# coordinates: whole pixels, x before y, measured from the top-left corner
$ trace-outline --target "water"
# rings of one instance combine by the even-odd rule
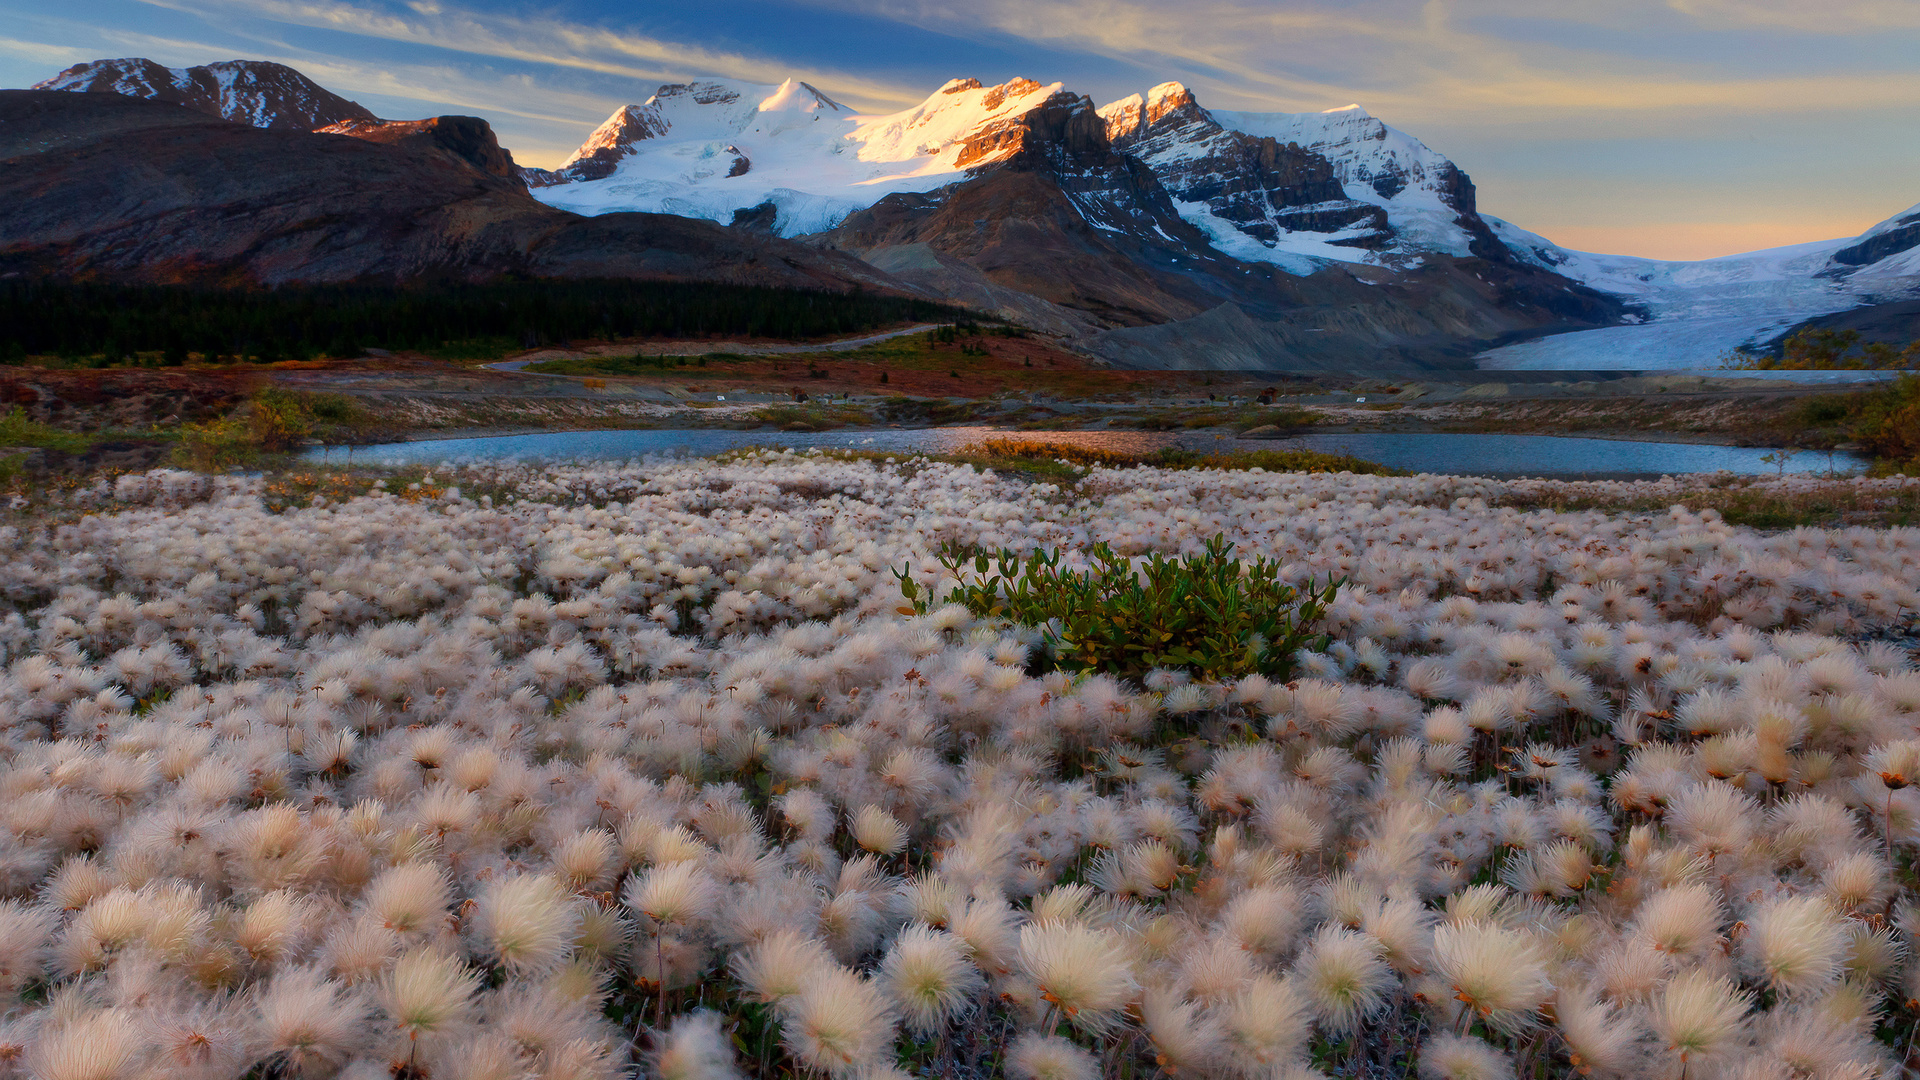
[[[749,446],[845,448],[907,453],[947,453],[990,437],[1048,440],[1132,453],[1176,446],[1200,450],[1304,448],[1346,454],[1409,471],[1492,476],[1614,476],[1726,471],[1744,474],[1773,474],[1776,465],[1760,460],[1772,451],[1757,448],[1500,434],[1308,434],[1284,441],[1220,439],[1210,434],[1112,431],[1012,432],[978,426],[919,429],[862,429],[809,433],[697,429],[545,432],[525,435],[422,441],[355,448],[353,462],[386,465],[461,463],[622,460],[663,453],[711,454]],[[1788,460],[1786,472],[1860,469],[1866,462],[1852,455],[1803,452]],[[345,461],[345,450],[307,451],[310,460]]]
[[[1779,466],[1762,460],[1774,452],[1761,448],[1504,434],[1394,434],[1310,434],[1286,443],[1317,450],[1348,454],[1406,470],[1489,476],[1653,475],[1726,471],[1742,474],[1772,474]],[[1828,454],[1806,451],[1791,456],[1784,471],[1796,473],[1862,469],[1868,462],[1848,453]]]

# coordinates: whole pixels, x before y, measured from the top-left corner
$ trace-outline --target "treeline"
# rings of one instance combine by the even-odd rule
[[[165,364],[246,360],[259,362],[359,355],[368,348],[466,352],[528,348],[574,339],[730,335],[802,339],[858,333],[904,322],[955,318],[956,310],[921,300],[866,294],[675,282],[535,279],[478,284],[307,286],[255,289],[0,282],[0,362],[18,362],[30,356],[54,357],[68,362],[125,363],[136,357]]]

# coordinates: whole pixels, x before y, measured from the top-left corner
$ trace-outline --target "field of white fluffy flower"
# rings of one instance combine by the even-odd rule
[[[1920,1025],[1914,861],[1920,828],[1920,673],[1895,646],[1849,644],[1920,610],[1920,529],[1751,532],[1684,509],[1637,515],[1488,508],[1529,484],[1456,478],[1094,469],[1076,485],[1034,484],[937,463],[766,453],[733,460],[461,470],[400,490],[272,512],[257,479],[157,472],[99,485],[0,530],[0,994],[0,1076],[60,1080],[273,1078],[942,1077],[1510,1077],[1866,1078],[1899,1074]],[[1037,634],[946,607],[904,616],[894,567],[935,578],[941,542],[1191,554],[1218,532],[1299,580],[1349,579],[1327,615],[1328,651],[1301,655],[1289,683],[1027,674]],[[1659,484],[1588,486],[1644,498]]]

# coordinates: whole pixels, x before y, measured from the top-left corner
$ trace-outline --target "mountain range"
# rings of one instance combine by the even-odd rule
[[[232,280],[277,281],[513,273],[683,276],[712,280],[781,280],[920,293],[1018,321],[1121,366],[1406,371],[1484,361],[1498,366],[1704,366],[1725,350],[1819,313],[1909,300],[1920,283],[1920,207],[1849,240],[1695,264],[1574,253],[1479,210],[1473,181],[1442,154],[1354,106],[1314,114],[1249,113],[1207,109],[1187,87],[1171,82],[1103,106],[1056,83],[950,81],[912,109],[863,116],[801,81],[768,86],[716,79],[669,85],[613,114],[556,170],[519,167],[477,117],[388,122],[283,66],[243,60],[179,70],[136,59],[81,64],[32,90],[0,93],[0,159],[18,167],[0,171],[0,271],[174,279],[210,269]],[[54,181],[120,172],[154,184],[84,212],[45,197]],[[372,170],[384,184],[356,183],[355,170]],[[99,104],[146,98],[136,110]]]

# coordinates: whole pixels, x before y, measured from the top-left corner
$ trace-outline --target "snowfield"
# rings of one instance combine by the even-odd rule
[[[664,86],[648,102],[619,111],[562,168],[612,139],[627,112],[639,112],[648,137],[636,139],[613,174],[602,179],[535,188],[532,194],[550,205],[584,215],[634,210],[732,222],[735,211],[770,203],[776,207],[775,231],[789,237],[829,230],[850,214],[897,192],[927,192],[965,178],[966,169],[996,159],[993,155],[961,162],[965,137],[1033,110],[1062,87],[1017,80],[1006,87],[981,87],[977,82],[952,80],[915,108],[882,117],[856,114],[800,82],[763,86],[728,80],[706,80],[681,86]]]
[[[101,483],[0,529],[0,992],[0,1075],[53,1080],[276,1077],[954,1076],[1311,1078],[1389,1068],[1447,1080],[1509,1076],[1833,1078],[1897,1076],[1920,998],[1912,863],[1920,836],[1920,675],[1897,647],[1850,642],[1910,621],[1920,604],[1920,529],[1757,532],[1682,508],[1642,515],[1515,510],[1501,500],[1594,495],[1678,498],[1681,481],[1580,484],[1464,478],[1092,470],[1075,486],[1033,484],[944,464],[766,452],[730,460],[442,471],[399,490],[271,513],[263,479],[158,471]],[[941,541],[1191,553],[1219,532],[1298,579],[1349,578],[1328,616],[1329,649],[1301,655],[1293,681],[1202,685],[1159,671],[1142,685],[1025,671],[1036,634],[945,608],[903,616],[894,567],[932,583]],[[1920,481],[1853,480],[1870,493]]]

